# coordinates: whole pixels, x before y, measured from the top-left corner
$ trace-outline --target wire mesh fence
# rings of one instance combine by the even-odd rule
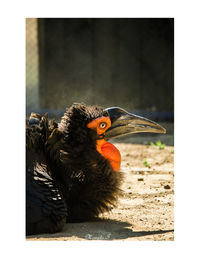
[[[38,22],[36,18],[27,18],[26,21],[26,106],[27,110],[35,109],[39,107],[39,63],[38,42]]]

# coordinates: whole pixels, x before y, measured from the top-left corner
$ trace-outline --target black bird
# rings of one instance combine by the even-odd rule
[[[117,107],[105,109],[98,106],[91,106],[74,103],[66,112],[58,125],[54,120],[49,122],[47,114],[41,116],[33,112],[26,124],[26,234],[53,233],[61,231],[66,222],[76,222],[87,221],[97,216],[101,213],[110,210],[110,206],[115,205],[123,177],[123,174],[119,171],[121,159],[120,153],[115,146],[106,140],[126,134],[141,132],[145,132],[166,133],[165,129],[156,123],[144,118],[129,113],[122,109]]]

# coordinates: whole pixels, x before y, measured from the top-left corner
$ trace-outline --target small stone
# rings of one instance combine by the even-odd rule
[[[164,189],[170,189],[172,188],[168,185],[166,185],[165,184]]]
[[[138,178],[138,181],[144,181],[144,179],[142,178]]]

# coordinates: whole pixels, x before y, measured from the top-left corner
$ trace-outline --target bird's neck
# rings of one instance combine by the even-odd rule
[[[99,139],[101,140],[97,140],[97,144],[96,148],[99,153],[106,159],[110,162],[110,164],[115,172],[119,171],[121,162],[121,155],[119,151],[114,145],[110,143],[105,141],[104,139]]]

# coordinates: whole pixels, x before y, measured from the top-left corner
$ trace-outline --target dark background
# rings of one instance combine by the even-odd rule
[[[84,102],[88,104],[98,104],[104,107],[116,106],[120,106],[130,111],[134,111],[138,114],[146,115],[150,118],[158,120],[173,121],[174,101],[174,18],[43,18],[38,19],[26,19],[27,63],[26,79],[27,91],[26,90],[27,98],[26,106],[28,115],[31,111],[42,112],[48,111],[53,116],[62,114],[64,109],[69,106],[74,102]],[[37,55],[37,62],[31,65],[36,58]],[[35,55],[31,55],[35,47]],[[31,26],[31,22],[34,22],[34,26]],[[33,73],[36,74],[34,78]]]

